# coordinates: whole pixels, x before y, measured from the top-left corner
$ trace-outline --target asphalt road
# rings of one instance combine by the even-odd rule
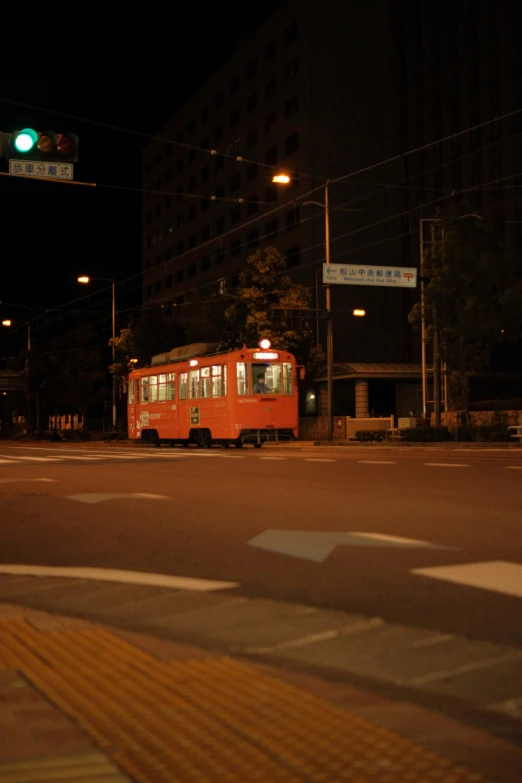
[[[211,450],[181,449],[144,450],[124,445],[17,445],[0,443],[0,559],[1,563],[113,568],[237,582],[237,594],[288,601],[381,617],[388,621],[522,647],[521,599],[522,595],[522,450],[515,449],[340,448]],[[470,567],[476,587],[419,573],[415,570],[453,565]],[[285,538],[286,553],[251,545],[252,540],[264,533],[268,546],[282,547],[269,531],[294,531]],[[396,539],[415,539],[441,548],[426,548]],[[103,498],[104,492],[125,497]],[[342,533],[363,535],[342,539]]]

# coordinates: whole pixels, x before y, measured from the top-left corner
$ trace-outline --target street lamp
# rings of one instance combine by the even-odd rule
[[[81,276],[77,278],[79,283],[88,284],[91,280],[98,281],[107,281],[111,282],[112,292],[112,364],[114,370],[115,360],[115,347],[116,325],[115,291],[115,282],[113,278],[99,277],[91,278],[87,276]],[[117,420],[116,411],[116,376],[114,372],[112,374],[112,427],[113,431],[116,431]]]
[[[331,291],[330,284],[326,283],[327,336],[327,423],[328,441],[332,441],[333,437],[333,413],[332,409],[333,391],[333,326],[331,304]],[[313,201],[305,201],[302,205],[315,205],[324,209],[325,219],[325,263],[330,264],[330,234],[329,211],[329,180],[326,180],[324,187],[324,203]],[[278,184],[289,184],[291,180],[289,176],[283,173],[275,175],[272,179],[272,182]]]
[[[30,352],[31,348],[30,323],[27,323],[27,350]],[[2,321],[2,325],[6,327],[11,327],[13,323],[11,319],[6,319]]]

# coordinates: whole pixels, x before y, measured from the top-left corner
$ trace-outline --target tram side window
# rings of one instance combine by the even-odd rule
[[[227,392],[227,366],[223,364],[223,382],[222,391],[224,396],[226,396]]]
[[[237,362],[237,391],[238,395],[245,395],[248,393],[247,376],[247,367],[246,363],[242,362]]]
[[[223,370],[227,370],[225,366],[217,365],[212,365],[212,396],[215,397],[221,396],[226,394],[225,378]]]
[[[200,372],[198,368],[197,370],[190,371],[189,398],[198,398],[198,389]]]
[[[175,399],[175,373],[167,373],[167,394],[166,399],[170,401]]]
[[[210,367],[202,367],[200,371],[200,394],[201,398],[206,398],[211,396],[211,379],[210,375],[211,369]]]
[[[147,403],[149,400],[149,377],[141,377],[141,393],[140,398],[142,403]]]
[[[292,368],[292,364],[288,362],[283,362],[283,386],[285,394],[292,394],[293,390]]]
[[[134,403],[134,380],[129,380],[128,383],[128,404],[130,405]]]
[[[184,401],[187,397],[187,387],[188,373],[181,373],[179,377],[179,399]]]
[[[149,376],[149,402],[158,402],[158,376]]]

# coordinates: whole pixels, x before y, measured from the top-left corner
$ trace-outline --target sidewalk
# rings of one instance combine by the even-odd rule
[[[270,666],[243,662],[231,657],[139,634],[27,609],[0,604],[0,783],[130,783],[310,783],[346,781],[353,783],[469,783],[473,782],[519,783],[522,778],[522,749],[425,709],[402,702],[394,702],[353,687]]]

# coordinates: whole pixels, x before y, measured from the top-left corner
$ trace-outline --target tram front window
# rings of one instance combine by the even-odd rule
[[[251,368],[251,380],[253,393],[268,394],[282,394],[282,386],[281,365],[268,363],[252,363]]]

